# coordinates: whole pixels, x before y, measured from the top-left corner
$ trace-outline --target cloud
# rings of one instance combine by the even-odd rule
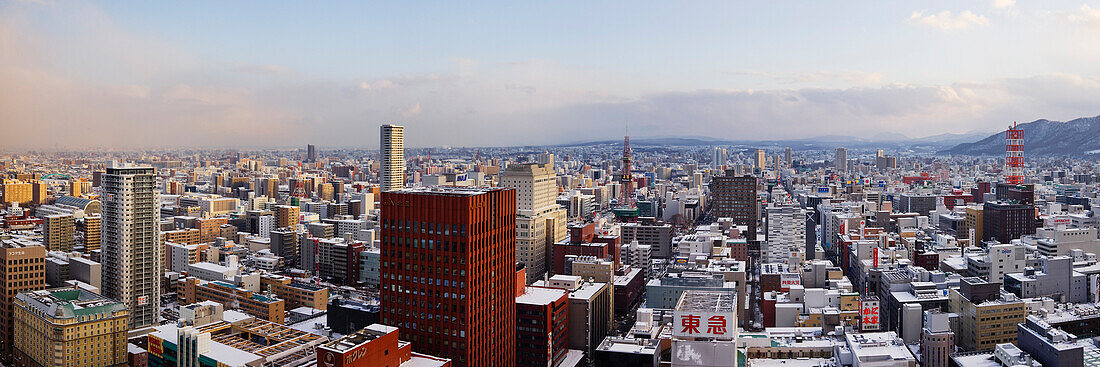
[[[948,10],[945,10],[938,13],[925,15],[923,11],[914,12],[907,21],[908,24],[927,26],[938,29],[942,31],[948,31],[968,29],[975,26],[982,27],[989,25],[989,20],[985,16],[976,14],[968,10],[955,14]]]
[[[286,74],[290,72],[290,69],[286,67],[278,65],[269,65],[245,65],[233,68],[234,71],[251,74],[264,75],[275,75]]]
[[[1076,13],[1065,14],[1064,19],[1069,22],[1087,26],[1093,28],[1100,28],[1100,10],[1092,8],[1086,4],[1083,4]]]
[[[391,88],[395,86],[394,82],[387,79],[381,79],[369,83],[364,81],[359,83],[359,88],[365,90],[380,90],[387,89]]]
[[[402,111],[401,115],[405,118],[410,118],[421,115],[422,110],[421,105],[418,103],[413,106],[403,111]]]
[[[1007,10],[1011,9],[1015,6],[1016,2],[1015,0],[990,0],[991,5],[996,9]]]
[[[734,75],[752,76],[765,78],[785,84],[802,84],[839,81],[854,85],[881,84],[884,80],[884,76],[879,73],[856,71],[827,71],[786,73],[766,72],[749,70],[734,72]]]
[[[338,79],[278,68],[271,60],[250,60],[246,63],[195,62],[185,50],[165,42],[133,35],[92,9],[34,6],[32,13],[4,12],[0,27],[0,128],[5,134],[0,149],[50,148],[83,149],[99,148],[134,149],[157,147],[287,147],[313,143],[331,146],[376,148],[372,125],[392,122],[406,124],[409,147],[548,144],[621,136],[624,120],[636,136],[703,135],[736,140],[815,137],[825,130],[856,136],[893,131],[911,136],[996,129],[1009,122],[1046,118],[1061,120],[1098,114],[1094,96],[1100,95],[1100,78],[1070,74],[1053,74],[975,82],[936,84],[892,83],[887,76],[867,71],[837,70],[789,72],[739,71],[733,74],[776,81],[769,90],[741,88],[761,83],[715,83],[716,89],[679,89],[628,73],[538,59],[485,62],[458,58],[438,60],[453,66],[440,71]],[[39,23],[40,11],[70,26],[60,31]]]

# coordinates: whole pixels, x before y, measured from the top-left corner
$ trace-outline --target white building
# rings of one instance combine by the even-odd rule
[[[405,180],[404,173],[405,164],[404,153],[404,127],[398,125],[386,124],[381,126],[380,141],[380,188],[383,192],[395,190],[403,188]]]
[[[121,301],[130,310],[129,329],[137,329],[155,325],[158,317],[161,292],[160,284],[163,271],[162,249],[159,242],[160,230],[160,210],[154,169],[150,167],[110,167],[102,176],[102,235],[104,296]]]

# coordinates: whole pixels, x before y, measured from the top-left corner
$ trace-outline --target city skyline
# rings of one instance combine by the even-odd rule
[[[887,132],[919,137],[942,133],[995,132],[1012,121],[1063,120],[1097,115],[1090,96],[1100,94],[1100,47],[1100,3],[1070,2],[973,1],[908,4],[849,3],[837,4],[619,3],[558,5],[485,3],[428,7],[405,4],[335,4],[321,8],[285,4],[115,4],[90,2],[8,1],[0,6],[0,75],[9,85],[0,92],[0,118],[12,149],[116,147],[285,147],[305,144],[376,149],[373,128],[384,123],[403,124],[417,140],[408,146],[510,146],[571,143],[578,128],[592,137],[618,138],[628,121],[636,137],[703,136],[736,140],[796,139],[827,135],[871,136]]]

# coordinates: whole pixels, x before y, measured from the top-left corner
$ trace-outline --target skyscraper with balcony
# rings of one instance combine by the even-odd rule
[[[515,364],[516,343],[515,190],[507,188],[479,188],[433,187],[383,192],[381,200],[381,268],[382,324],[398,326],[417,352],[451,358],[457,367],[474,366],[506,366]]]
[[[382,192],[402,189],[405,181],[404,174],[405,159],[404,158],[404,127],[398,125],[386,124],[381,126],[380,135],[380,188]]]
[[[129,328],[135,329],[156,325],[161,293],[160,286],[162,271],[162,250],[159,244],[159,222],[160,212],[154,169],[150,167],[112,167],[102,177],[102,234],[104,296],[122,302],[129,311]]]

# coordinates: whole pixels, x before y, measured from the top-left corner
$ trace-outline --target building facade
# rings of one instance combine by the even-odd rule
[[[136,329],[157,324],[161,292],[162,250],[159,240],[159,226],[160,212],[154,168],[140,168],[128,167],[124,168],[108,168],[106,173],[102,175],[103,261],[104,295],[122,302],[130,312],[129,328]]]
[[[513,189],[436,187],[383,192],[381,202],[382,266],[381,271],[382,323],[400,327],[414,344],[414,349],[428,354],[451,358],[457,366],[511,365],[515,360],[515,277],[515,193]]]
[[[16,366],[57,366],[84,366],[107,367],[128,366],[127,343],[128,311],[122,303],[106,298],[95,293],[73,287],[19,293],[15,298],[14,311],[16,337],[14,341]]]
[[[403,188],[405,180],[404,175],[405,162],[404,155],[404,127],[397,125],[387,124],[381,126],[380,137],[380,167],[379,175],[381,192],[396,190]]]

